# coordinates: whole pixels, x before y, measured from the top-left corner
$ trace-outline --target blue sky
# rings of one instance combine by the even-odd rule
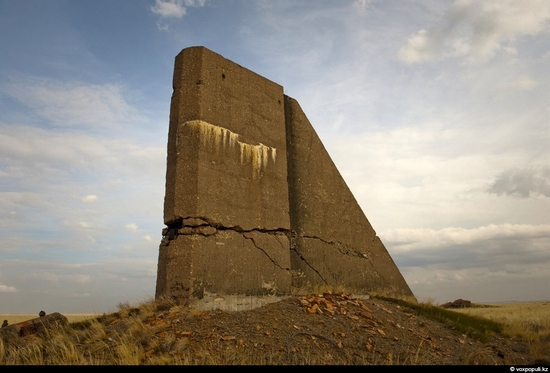
[[[282,85],[286,94],[298,100],[348,185],[418,299],[432,299],[439,303],[461,298],[479,302],[550,300],[550,9],[548,0],[395,0],[276,0],[105,0],[83,1],[55,0],[0,0],[0,313],[66,312],[112,312],[120,302],[138,302],[154,296],[158,250],[162,228],[167,133],[174,57],[185,47],[202,45]]]

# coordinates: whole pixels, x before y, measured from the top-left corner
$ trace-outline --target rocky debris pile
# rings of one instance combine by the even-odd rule
[[[444,303],[446,304],[441,305],[441,307],[446,308],[466,308],[471,307],[472,304],[471,301],[462,299],[457,299],[452,302]]]
[[[194,312],[194,317],[177,307],[146,318],[142,323],[156,332],[147,341],[145,357],[153,357],[159,353],[159,346],[165,346],[167,341],[172,341],[169,350],[170,356],[184,360],[208,355],[212,364],[236,363],[232,359],[237,356],[248,356],[247,364],[370,364],[496,364],[527,363],[522,355],[505,345],[505,339],[495,336],[489,345],[457,332],[440,323],[414,314],[412,309],[378,299],[358,298],[348,294],[325,292],[325,293],[293,297],[248,311],[230,312],[218,310]],[[124,324],[124,320],[114,320],[113,325]]]

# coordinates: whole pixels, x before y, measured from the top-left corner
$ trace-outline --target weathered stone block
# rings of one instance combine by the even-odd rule
[[[57,312],[55,312],[44,316],[32,319],[15,324],[9,325],[0,329],[0,337],[4,343],[10,343],[16,340],[20,337],[24,337],[29,335],[45,333],[52,330],[57,327],[63,327],[68,325],[68,319],[63,315]]]

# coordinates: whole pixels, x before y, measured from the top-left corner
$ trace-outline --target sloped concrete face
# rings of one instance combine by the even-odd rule
[[[285,102],[287,130],[287,139],[291,228],[296,237],[296,243],[291,252],[291,264],[295,272],[293,285],[298,288],[310,288],[314,286],[343,286],[350,291],[359,294],[380,291],[402,296],[412,296],[412,293],[392,259],[358,204],[296,100],[286,96]]]
[[[411,291],[348,188],[296,100],[284,95],[282,87],[238,65],[203,47],[186,48],[176,57],[169,129],[164,223],[168,226],[164,231],[159,253],[156,297],[167,296],[187,302],[215,294],[232,295],[281,295],[312,290],[315,286],[340,286],[357,294],[379,291],[399,295],[413,296]]]

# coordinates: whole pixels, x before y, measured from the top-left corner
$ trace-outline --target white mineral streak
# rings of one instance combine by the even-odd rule
[[[185,125],[198,129],[202,140],[205,145],[210,144],[218,149],[227,147],[234,148],[237,143],[240,149],[240,160],[241,164],[248,162],[251,164],[254,177],[259,176],[260,172],[267,167],[269,156],[274,163],[276,159],[276,149],[265,145],[261,143],[258,145],[254,145],[238,141],[239,135],[227,129],[199,120],[185,122]]]

